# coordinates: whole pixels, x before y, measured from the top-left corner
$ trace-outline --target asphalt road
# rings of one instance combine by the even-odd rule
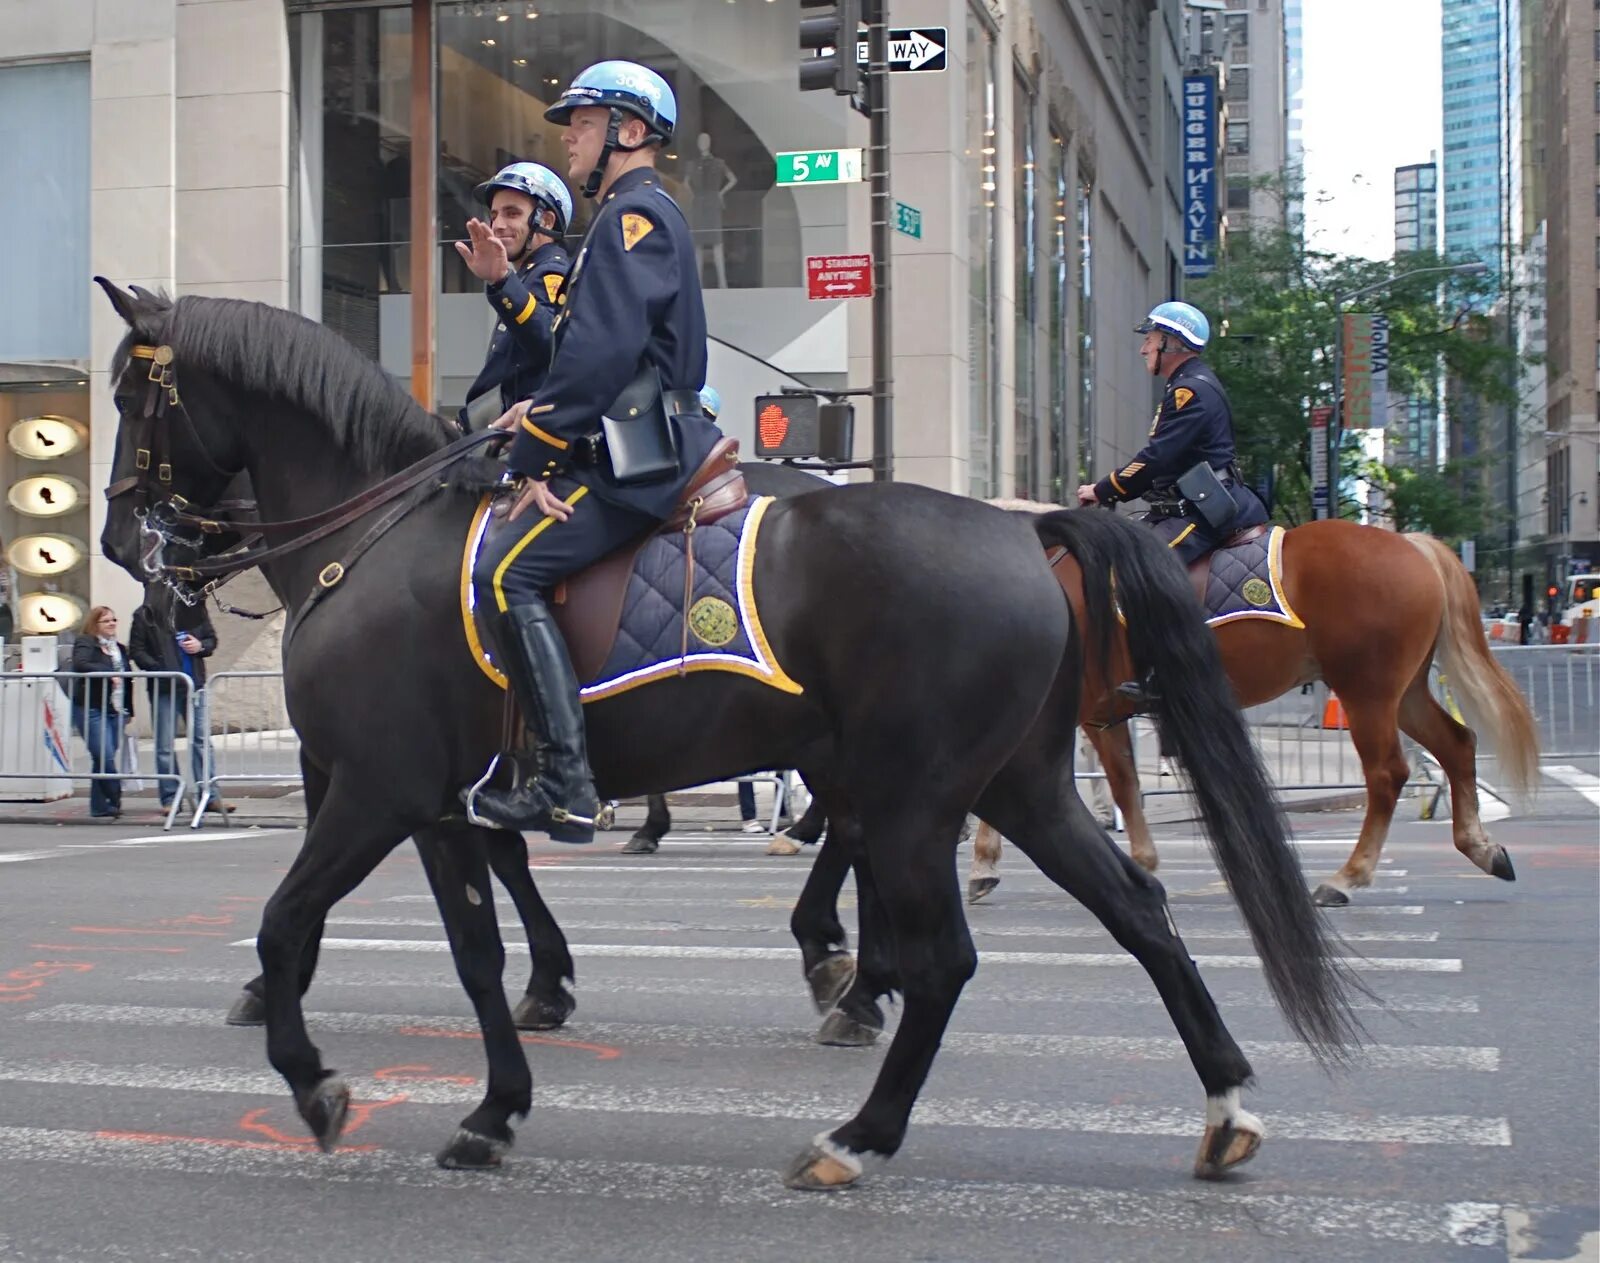
[[[880,1053],[819,1048],[785,923],[809,856],[777,861],[744,840],[689,838],[646,860],[622,859],[612,846],[538,849],[541,885],[578,949],[579,1010],[564,1031],[528,1040],[538,1103],[500,1174],[442,1173],[431,1157],[474,1101],[483,1060],[413,853],[404,848],[335,913],[308,1011],[327,1060],[356,1078],[360,1108],[341,1154],[310,1151],[256,1032],[227,1029],[220,1016],[255,964],[251,942],[261,901],[296,850],[296,831],[158,837],[125,828],[7,826],[0,836],[0,1259],[650,1260],[918,1259],[1411,1260],[1597,1258],[1597,941],[1600,937],[1600,770],[1590,761],[1548,780],[1536,815],[1492,824],[1519,867],[1515,886],[1480,876],[1451,850],[1447,823],[1398,825],[1377,887],[1336,915],[1364,978],[1388,1006],[1363,1013],[1377,1044],[1355,1071],[1329,1079],[1290,1038],[1267,997],[1231,904],[1191,830],[1168,826],[1161,841],[1176,921],[1260,1079],[1248,1102],[1269,1129],[1259,1158],[1224,1185],[1189,1178],[1204,1100],[1151,986],[1091,919],[1008,850],[1000,890],[969,914],[984,962],[962,1001],[902,1154],[848,1193],[791,1194],[776,1174],[817,1130],[848,1117],[863,1098]],[[1297,836],[1311,878],[1338,864],[1359,819],[1341,814],[1297,817]],[[508,981],[518,991],[527,956],[517,949]]]

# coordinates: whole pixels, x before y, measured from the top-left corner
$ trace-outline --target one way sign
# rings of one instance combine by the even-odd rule
[[[891,72],[922,72],[945,71],[947,67],[948,30],[939,28],[889,29],[889,68]],[[857,44],[857,61],[863,66],[869,61],[867,40],[860,38]]]

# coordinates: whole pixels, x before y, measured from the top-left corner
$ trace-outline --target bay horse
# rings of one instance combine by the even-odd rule
[[[1324,681],[1344,706],[1352,742],[1361,760],[1367,795],[1365,818],[1355,847],[1338,871],[1316,887],[1313,898],[1321,907],[1345,906],[1353,891],[1371,884],[1398,800],[1411,772],[1399,736],[1412,738],[1438,761],[1450,785],[1454,847],[1486,873],[1509,882],[1516,876],[1508,851],[1488,838],[1479,813],[1475,749],[1480,732],[1490,740],[1510,790],[1524,798],[1533,792],[1538,775],[1538,730],[1525,698],[1488,648],[1472,578],[1447,545],[1424,533],[1401,534],[1341,520],[1323,519],[1284,532],[1281,585],[1303,628],[1248,618],[1224,623],[1214,629],[1224,667],[1240,707],[1257,706],[1311,681]],[[1115,649],[1111,678],[1087,682],[1080,711],[1126,825],[1132,858],[1151,873],[1159,863],[1144,815],[1124,707],[1112,689],[1119,681],[1132,678],[1125,652]],[[996,885],[1000,839],[986,826],[976,838],[968,898],[979,898]],[[1467,722],[1461,723],[1436,701],[1429,689],[1430,667],[1438,664]],[[1076,568],[1067,557],[1056,568],[1077,616],[1082,617]],[[1027,513],[1050,513],[1058,506],[1009,501],[1003,506]]]
[[[1262,1125],[1239,1104],[1252,1068],[1224,1025],[1172,921],[1161,886],[1111,844],[1078,799],[1070,772],[1083,644],[1040,543],[1070,548],[1084,573],[1088,627],[1109,625],[1113,566],[1132,662],[1159,682],[1162,719],[1188,769],[1219,862],[1236,892],[1270,986],[1290,1025],[1322,1060],[1339,1060],[1360,1036],[1348,1002],[1353,983],[1307,895],[1281,814],[1178,566],[1149,534],[1104,514],[1065,513],[1032,520],[919,486],[869,484],[769,503],[753,577],[769,642],[801,694],[713,671],[674,677],[595,702],[586,713],[597,790],[614,799],[724,778],[760,765],[796,767],[826,802],[832,827],[872,875],[904,996],[903,1016],[862,1109],[806,1146],[784,1173],[792,1188],[829,1189],[859,1180],[866,1155],[894,1155],[976,954],[963,915],[953,850],[967,811],[977,809],[1098,916],[1155,981],[1208,1097],[1196,1175],[1214,1177],[1256,1152]],[[337,334],[292,313],[240,300],[131,294],[97,277],[128,330],[111,363],[118,427],[102,552],[139,578],[195,576],[162,562],[175,522],[216,502],[230,479],[247,472],[266,528],[322,525],[254,557],[290,614],[283,659],[287,710],[301,741],[308,824],[302,848],[265,908],[257,942],[264,980],[267,1054],[320,1147],[334,1147],[345,1125],[350,1089],[307,1036],[302,1003],[307,950],[331,909],[409,835],[417,838],[459,975],[478,1017],[488,1064],[486,1094],[438,1156],[449,1167],[497,1166],[531,1105],[531,1074],[501,985],[504,957],[489,887],[488,854],[522,846],[518,836],[465,823],[456,798],[498,748],[502,694],[473,663],[458,603],[463,547],[477,505],[435,476],[455,452],[451,430]],[[418,468],[430,478],[379,519],[346,516],[354,499]],[[1088,642],[1098,661],[1110,640],[1102,631]]]

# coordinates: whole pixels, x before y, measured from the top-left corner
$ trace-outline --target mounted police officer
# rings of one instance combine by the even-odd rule
[[[509,830],[541,829],[560,842],[590,842],[598,803],[588,767],[578,681],[545,599],[554,584],[670,517],[688,483],[721,435],[699,403],[707,365],[706,323],[694,248],[686,220],[655,172],[656,153],[671,140],[677,114],[673,92],[659,74],[635,62],[605,61],[582,71],[545,115],[563,127],[571,181],[598,204],[571,271],[554,329],[555,354],[545,384],[494,424],[515,432],[507,463],[521,482],[506,525],[486,545],[472,575],[479,594],[496,608],[499,653],[540,749],[539,774],[520,768],[513,788],[481,790],[472,802],[477,815]]]
[[[1209,322],[1197,308],[1182,302],[1165,302],[1155,307],[1135,331],[1145,335],[1139,352],[1153,376],[1166,376],[1168,385],[1144,447],[1129,463],[1097,482],[1078,487],[1078,500],[1084,504],[1104,504],[1144,497],[1151,506],[1147,518],[1185,564],[1198,560],[1236,532],[1267,521],[1266,509],[1237,475],[1232,411],[1225,390],[1212,369],[1198,357],[1209,339]]]
[[[484,365],[470,389],[458,419],[463,430],[481,429],[519,401],[531,395],[546,379],[552,352],[552,327],[558,311],[558,298],[571,262],[561,241],[572,221],[573,199],[557,173],[537,163],[516,161],[476,188],[475,195],[489,210],[489,223],[474,218],[467,222],[470,243],[456,242],[456,249],[474,275],[485,283],[486,298],[499,318]]]

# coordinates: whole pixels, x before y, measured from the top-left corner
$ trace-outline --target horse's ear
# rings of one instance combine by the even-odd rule
[[[140,301],[133,295],[124,291],[105,277],[96,275],[93,279],[104,291],[116,312],[130,328],[135,327]]]

